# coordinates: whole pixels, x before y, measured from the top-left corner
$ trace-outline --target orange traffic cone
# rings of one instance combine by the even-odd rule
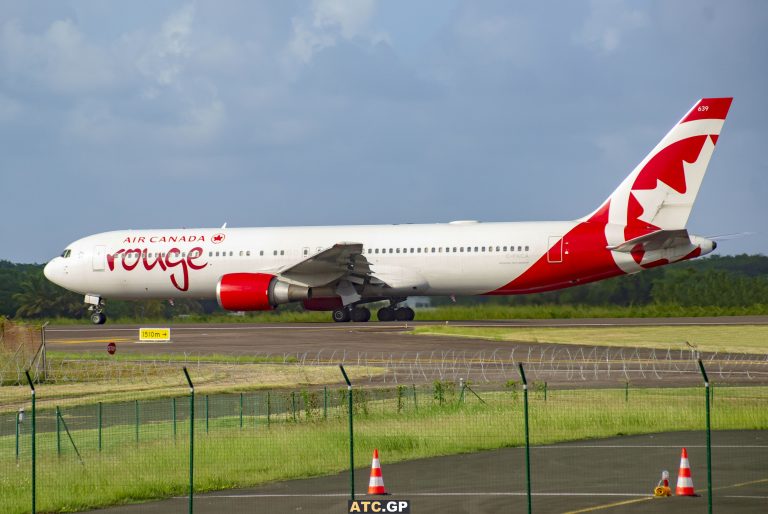
[[[688,456],[686,448],[683,448],[682,451],[677,484],[675,494],[678,496],[695,496]]]
[[[384,485],[379,457],[378,450],[374,449],[373,457],[368,490],[368,495],[386,495],[387,493]]]

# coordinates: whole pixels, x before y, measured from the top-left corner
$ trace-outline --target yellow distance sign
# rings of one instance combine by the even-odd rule
[[[170,328],[140,328],[139,331],[140,338],[139,339],[140,342],[170,342]]]

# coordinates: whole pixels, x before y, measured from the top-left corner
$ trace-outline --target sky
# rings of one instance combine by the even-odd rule
[[[578,218],[594,210],[700,97],[731,96],[735,99],[688,225],[690,232],[705,236],[751,233],[720,242],[719,254],[768,253],[768,30],[768,1],[627,1],[621,0],[509,2],[444,0],[190,1],[115,2],[65,0],[0,2],[0,259],[41,263],[59,254],[69,242],[93,233],[118,229],[190,227],[423,223],[468,219],[487,221],[561,220]]]

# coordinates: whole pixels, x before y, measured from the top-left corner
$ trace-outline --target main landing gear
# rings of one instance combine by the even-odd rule
[[[365,322],[369,321],[371,317],[371,313],[368,308],[360,306],[348,306],[344,308],[337,309],[332,312],[332,317],[335,322]],[[397,307],[391,304],[390,306],[379,309],[377,313],[378,320],[383,322],[400,321],[412,321],[415,317],[415,311],[409,307]]]
[[[102,300],[99,296],[86,294],[84,301],[86,304],[90,304],[89,310],[93,311],[90,317],[92,323],[96,325],[102,325],[106,322],[107,318],[105,313],[103,312],[104,308],[104,304]]]
[[[415,311],[409,307],[402,307],[396,308],[392,306],[385,307],[378,310],[377,315],[378,320],[383,322],[398,321],[412,321],[415,317]]]
[[[359,322],[366,322],[370,320],[371,316],[370,310],[364,307],[348,307],[334,310],[332,313],[332,317],[335,322],[346,322],[350,321]]]

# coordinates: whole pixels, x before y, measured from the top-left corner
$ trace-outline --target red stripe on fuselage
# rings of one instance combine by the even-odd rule
[[[547,262],[548,251],[520,276],[499,289],[486,293],[488,295],[507,295],[549,291],[595,281],[623,274],[622,270],[616,265],[607,246],[605,227],[608,221],[609,202],[607,202],[586,222],[580,223],[562,238],[564,252],[562,262],[556,263]]]

